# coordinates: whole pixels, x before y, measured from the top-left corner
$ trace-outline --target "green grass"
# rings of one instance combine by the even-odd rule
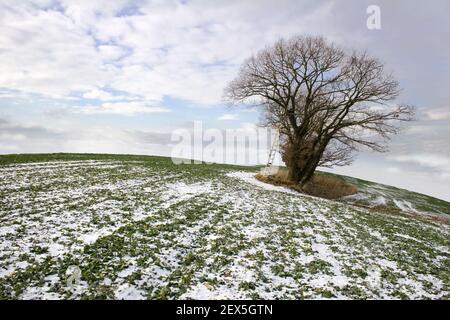
[[[48,298],[65,299],[105,299],[128,298],[167,299],[192,298],[277,299],[344,298],[448,299],[450,295],[450,247],[449,226],[431,221],[423,221],[402,215],[387,215],[344,203],[265,189],[229,174],[238,171],[250,178],[259,167],[239,167],[227,165],[174,165],[170,159],[162,157],[122,155],[37,154],[0,156],[2,179],[0,183],[0,299]],[[66,285],[66,271],[72,265],[79,266],[82,272],[81,282],[73,288]],[[29,165],[49,161],[62,161],[50,167]],[[405,191],[409,202],[414,203],[414,194]],[[96,163],[67,162],[95,159]],[[443,210],[441,204],[429,204]]]

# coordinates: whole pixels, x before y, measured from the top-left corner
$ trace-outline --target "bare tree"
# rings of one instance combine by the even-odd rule
[[[352,152],[363,146],[376,151],[384,151],[386,142],[390,135],[398,133],[398,121],[410,121],[413,116],[413,108],[406,106],[394,106],[389,103],[399,95],[398,82],[393,79],[392,75],[386,73],[381,62],[364,52],[353,52],[349,53],[320,37],[305,37],[300,36],[285,40],[280,40],[245,61],[238,75],[228,86],[225,91],[226,98],[234,102],[250,102],[264,107],[264,124],[278,128],[282,137],[282,156],[289,170],[289,178],[303,186],[310,181],[317,166],[347,165],[352,161]]]

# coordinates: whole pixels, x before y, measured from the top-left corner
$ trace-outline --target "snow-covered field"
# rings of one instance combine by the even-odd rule
[[[98,159],[94,156],[89,160],[76,160],[2,164],[0,171],[0,299],[69,299],[92,298],[127,299],[178,299],[263,298],[268,299],[345,298],[450,298],[450,227],[445,224],[424,221],[401,215],[382,214],[343,203],[304,196],[288,189],[265,184],[255,179],[252,171],[217,165],[172,165],[169,159],[153,157],[116,157]],[[79,267],[82,279],[68,283],[71,273]]]

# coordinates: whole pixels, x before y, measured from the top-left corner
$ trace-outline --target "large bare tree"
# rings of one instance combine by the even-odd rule
[[[227,98],[235,103],[251,101],[251,105],[258,104],[264,108],[264,120],[265,124],[279,129],[282,139],[282,156],[289,170],[289,178],[303,186],[310,181],[317,166],[347,165],[352,161],[352,152],[362,147],[366,147],[376,151],[384,151],[389,135],[398,133],[398,122],[411,120],[413,116],[413,107],[390,104],[397,98],[399,91],[399,84],[390,74],[386,73],[381,62],[364,52],[348,52],[320,37],[306,37],[298,36],[287,40],[280,40],[246,60],[237,76],[227,87],[225,93]]]

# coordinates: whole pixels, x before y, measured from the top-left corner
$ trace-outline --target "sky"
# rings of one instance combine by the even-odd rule
[[[446,0],[429,2],[421,1],[331,1],[207,0],[151,1],[66,1],[32,1],[0,0],[0,154],[38,152],[86,152],[170,155],[174,144],[171,138],[173,131],[182,128],[192,130],[193,121],[202,121],[205,128],[230,129],[245,129],[256,125],[261,120],[258,110],[229,105],[223,98],[223,89],[237,74],[240,66],[245,59],[281,37],[286,38],[296,35],[320,35],[348,50],[363,50],[380,59],[400,83],[401,93],[395,102],[413,105],[417,110],[416,119],[390,141],[390,151],[385,153],[360,152],[352,165],[333,169],[332,171],[396,186],[450,200],[450,18],[450,2]],[[377,5],[380,9],[381,29],[368,29],[366,22],[369,16],[366,10],[369,5]]]

